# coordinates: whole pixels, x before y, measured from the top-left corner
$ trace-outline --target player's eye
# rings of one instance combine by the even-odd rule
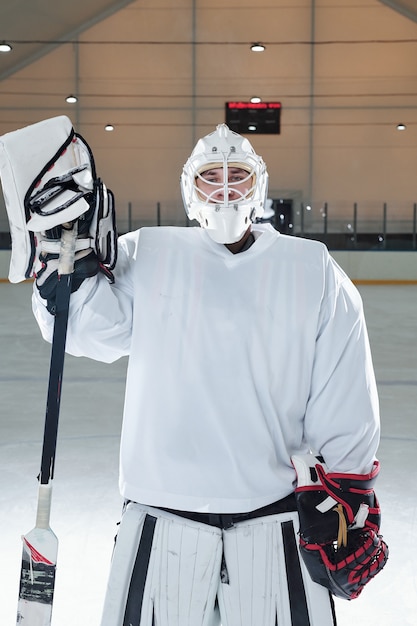
[[[235,175],[229,178],[229,182],[234,183],[239,183],[245,180],[246,178],[246,176],[242,175]]]

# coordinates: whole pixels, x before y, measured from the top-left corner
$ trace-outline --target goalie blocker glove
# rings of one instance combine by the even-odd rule
[[[79,236],[76,243],[76,263],[74,288],[78,288],[84,278],[102,270],[111,281],[117,254],[117,237],[113,195],[97,177],[92,152],[83,138],[74,131],[71,121],[65,116],[58,116],[23,128],[0,137],[0,174],[12,239],[12,251],[9,275],[10,282],[19,282],[37,275],[37,284],[48,297],[48,308],[53,309],[53,281],[57,282],[58,278],[56,270],[60,247],[60,228],[63,223],[69,228],[74,221],[78,221]]]
[[[370,474],[360,475],[329,473],[322,457],[309,454],[292,457],[292,462],[297,474],[296,500],[300,521],[300,552],[311,577],[317,583],[328,588],[333,595],[350,600],[359,596],[365,586],[385,566],[388,556],[388,547],[379,533],[381,516],[378,500],[372,487],[379,472],[379,464],[376,460]]]

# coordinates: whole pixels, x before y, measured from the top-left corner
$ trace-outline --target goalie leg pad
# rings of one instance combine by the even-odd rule
[[[101,626],[119,626],[132,623],[141,626],[151,626],[156,623],[160,626],[214,626],[216,618],[215,602],[219,577],[222,549],[222,537],[220,529],[179,517],[167,512],[130,502],[123,515],[114,551],[102,617]]]
[[[228,575],[228,583],[219,585],[219,602],[222,626],[252,626],[256,624],[266,626],[335,626],[332,603],[328,591],[311,580],[307,570],[299,555],[297,535],[298,529],[298,516],[295,511],[253,519],[239,523],[223,532],[224,554]]]
[[[241,522],[225,530],[150,507],[129,503],[123,516],[114,551],[102,619],[101,626],[120,626],[125,623],[142,626],[220,626],[251,626],[257,624],[271,626],[335,626],[332,601],[326,589],[312,581],[299,555],[297,543],[298,517],[295,511]]]

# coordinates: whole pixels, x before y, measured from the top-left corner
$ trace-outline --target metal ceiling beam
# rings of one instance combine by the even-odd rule
[[[44,56],[67,41],[77,40],[78,35],[117,12],[135,0],[118,0],[109,4],[103,1],[101,4],[106,6],[88,19],[79,23],[76,27],[56,37],[50,28],[50,40],[54,43],[39,43],[27,44],[26,53],[18,55],[15,63],[12,55],[4,65],[5,58],[2,60],[4,69],[0,73],[0,82],[31,64]],[[3,28],[2,33],[7,35],[7,24],[2,24]],[[13,38],[11,38],[8,42],[13,44]],[[7,54],[14,55],[13,51]],[[36,33],[36,23],[34,30]]]
[[[417,22],[417,0],[379,0],[382,4],[386,5],[400,13],[406,17],[416,22]]]

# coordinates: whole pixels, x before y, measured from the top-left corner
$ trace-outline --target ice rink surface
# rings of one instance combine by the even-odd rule
[[[52,624],[56,626],[98,626],[116,529],[122,502],[118,492],[118,446],[123,400],[126,360],[107,365],[85,359],[66,356],[52,504],[51,525],[59,540],[59,550]],[[390,548],[390,559],[385,569],[369,585],[358,599],[351,602],[336,600],[338,626],[417,626],[417,480],[417,286],[359,286],[364,302],[381,403],[382,437],[378,456],[382,467],[376,490],[381,504],[383,519],[381,530]],[[21,558],[21,536],[35,526],[37,496],[37,476],[39,472],[49,368],[50,346],[43,342],[31,312],[31,283],[17,285],[0,284],[0,387],[1,395],[0,434],[0,626],[15,625]]]

